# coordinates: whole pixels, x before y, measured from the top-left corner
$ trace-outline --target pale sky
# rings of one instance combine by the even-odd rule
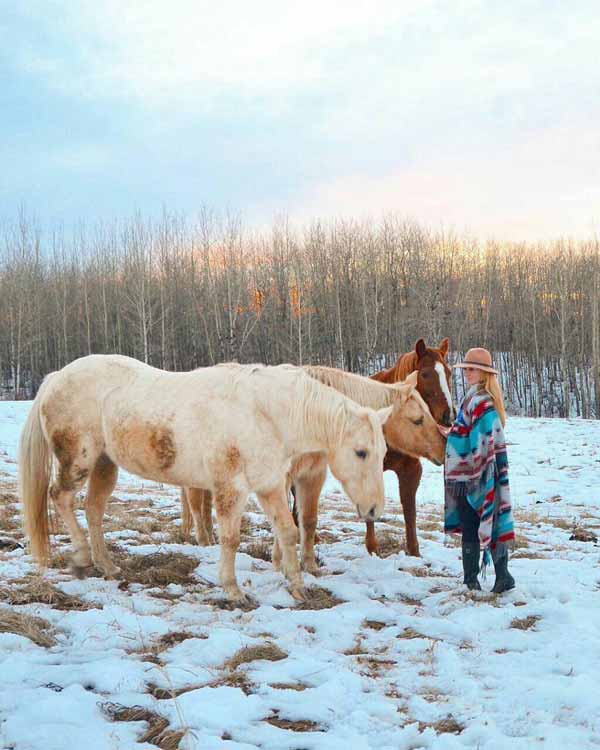
[[[379,218],[387,212],[482,237],[535,240],[561,235],[585,237],[600,231],[600,8],[595,1],[448,2],[352,1],[253,2],[166,0],[32,0],[26,3],[5,3],[0,16],[0,217],[12,217],[22,204],[47,224],[129,217],[135,210],[152,217],[165,207],[192,216],[202,205],[241,212],[247,225],[263,225],[282,213],[301,223],[315,217]]]

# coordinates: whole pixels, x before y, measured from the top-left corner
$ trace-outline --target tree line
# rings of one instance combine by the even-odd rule
[[[320,363],[368,374],[391,364],[421,336],[434,345],[448,335],[453,361],[474,345],[486,346],[495,354],[510,411],[526,415],[600,417],[600,245],[597,239],[540,244],[487,242],[431,229],[391,215],[378,222],[315,221],[298,228],[285,219],[276,220],[268,230],[249,231],[238,216],[204,209],[192,219],[165,212],[158,221],[137,217],[121,222],[43,232],[23,211],[0,231],[0,383],[2,398],[32,398],[45,374],[89,353],[121,353],[164,369],[187,370],[224,361]]]

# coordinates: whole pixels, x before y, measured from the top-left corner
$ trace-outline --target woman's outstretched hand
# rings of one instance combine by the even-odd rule
[[[438,424],[437,425],[438,430],[443,437],[447,438],[448,435],[451,430],[451,427],[446,427],[442,425]]]

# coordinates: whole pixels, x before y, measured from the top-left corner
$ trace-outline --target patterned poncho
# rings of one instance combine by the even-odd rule
[[[508,465],[506,447],[502,425],[492,397],[474,385],[466,394],[447,440],[445,467],[445,533],[462,533],[458,510],[458,498],[466,496],[468,502],[480,517],[479,538],[482,550],[494,549],[498,543],[505,543],[514,539],[514,526],[511,507],[508,477]]]

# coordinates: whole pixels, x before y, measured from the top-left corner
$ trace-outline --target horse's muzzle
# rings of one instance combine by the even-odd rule
[[[377,504],[373,504],[373,505],[370,509],[366,514],[362,514],[360,510],[357,505],[357,511],[359,516],[362,520],[369,521],[373,521],[378,519]]]

